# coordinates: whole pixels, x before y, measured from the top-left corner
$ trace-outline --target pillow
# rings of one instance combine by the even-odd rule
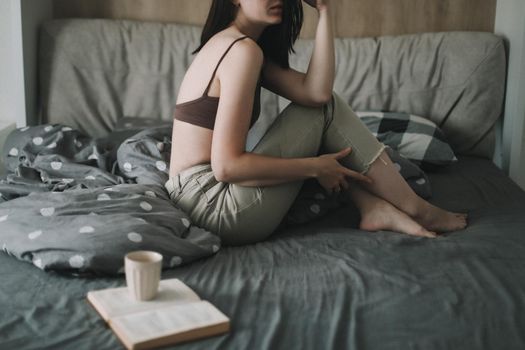
[[[357,111],[356,114],[364,123],[379,141],[391,147],[399,152],[399,154],[420,166],[425,171],[431,171],[450,164],[458,160],[455,155],[444,134],[432,121],[418,116],[405,113],[387,112]]]
[[[351,197],[348,193],[336,194],[328,194],[316,179],[307,179],[304,182],[300,192],[283,220],[283,227],[301,224],[305,224],[322,217],[329,212],[352,201]],[[399,153],[388,146],[384,149],[396,168],[414,192],[424,199],[430,198],[432,194],[429,178],[419,167],[399,154]]]

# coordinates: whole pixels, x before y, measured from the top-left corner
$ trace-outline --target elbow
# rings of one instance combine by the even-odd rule
[[[212,163],[212,168],[213,174],[216,180],[220,182],[229,182],[230,178],[228,169],[224,166],[220,165],[213,165]]]
[[[228,183],[232,181],[232,174],[233,172],[231,168],[232,161],[224,160],[226,159],[214,160],[212,157],[211,165],[213,174],[216,180],[220,182],[224,182]]]
[[[312,99],[312,105],[316,106],[314,107],[319,107],[323,106],[327,104],[331,101],[332,97],[332,91],[327,92],[322,94],[315,94],[315,95]]]

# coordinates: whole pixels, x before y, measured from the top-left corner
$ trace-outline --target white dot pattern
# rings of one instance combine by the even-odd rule
[[[41,145],[43,141],[43,138],[41,137],[34,137],[36,138],[32,138],[34,139],[32,140],[35,145]]]
[[[417,180],[416,179],[416,183],[420,185],[422,185],[426,183],[426,180],[423,178],[421,178]]]
[[[140,207],[144,210],[147,211],[151,211],[152,209],[152,205],[147,202],[143,201],[140,203]]]
[[[401,165],[398,163],[393,163],[393,165],[397,170],[398,172],[401,171]]]
[[[166,163],[163,161],[157,161],[156,164],[157,169],[161,171],[165,171],[167,167]]]
[[[19,153],[17,148],[13,148],[9,151],[9,155],[12,156],[18,156]]]
[[[24,127],[19,130],[22,132],[24,132],[28,130],[30,128],[28,127]]]
[[[52,169],[55,170],[60,170],[62,167],[63,163],[58,161],[53,161],[52,163],[51,161],[51,165],[50,163]]]
[[[61,130],[64,132],[70,131],[73,129],[70,127],[63,127]]]
[[[74,255],[69,259],[69,263],[71,267],[76,268],[80,268],[84,266],[84,258],[80,255]]]
[[[125,171],[130,172],[132,169],[132,164],[128,162],[127,162],[123,164],[123,167]]]
[[[8,217],[8,215],[3,215],[5,216],[0,216],[0,222],[6,221]]]
[[[142,235],[139,235],[141,234],[134,232],[130,232],[132,233],[128,233],[128,239],[133,242],[138,243],[142,242]]]
[[[57,147],[57,143],[55,142],[53,142],[47,146],[45,147],[49,149],[55,148]]]
[[[182,218],[181,221],[184,226],[188,228],[190,227],[190,221],[188,219],[184,218]]]
[[[170,261],[170,267],[172,267],[180,265],[182,262],[182,258],[178,256],[173,256]]]
[[[53,215],[55,211],[55,208],[53,207],[45,207],[40,209],[40,212],[42,216],[48,217]]]
[[[84,178],[87,180],[95,180],[96,179],[95,176],[89,175]]]
[[[162,142],[158,142],[157,145],[157,149],[162,152],[164,149],[164,144]]]
[[[91,233],[95,231],[95,229],[91,226],[84,226],[79,229],[79,233]]]
[[[70,178],[63,178],[62,181],[63,182],[67,184],[74,182],[74,179]]]
[[[317,204],[312,204],[310,207],[310,209],[313,213],[318,214],[320,213],[320,206]]]
[[[36,230],[38,231],[34,231],[28,234],[28,238],[32,240],[36,239],[37,238],[42,235],[42,231],[40,230]]]
[[[98,160],[98,156],[94,153],[92,154],[88,157],[88,160]]]
[[[145,195],[152,198],[156,198],[156,196],[155,192],[151,191],[147,190],[149,191],[145,191]]]
[[[43,269],[43,267],[42,260],[40,259],[35,259],[34,261],[33,259],[33,264],[37,267],[41,269]]]
[[[53,126],[46,126],[44,129],[45,132],[48,132],[52,130],[53,128]]]
[[[107,200],[111,200],[110,196],[107,194],[103,193],[98,195],[97,200],[102,201]]]

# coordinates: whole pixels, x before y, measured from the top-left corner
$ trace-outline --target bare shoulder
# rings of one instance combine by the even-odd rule
[[[244,38],[244,39],[237,41],[230,50],[230,51],[225,58],[230,62],[229,67],[234,69],[238,65],[243,66],[247,65],[255,69],[260,69],[262,66],[264,56],[262,50],[256,42],[250,38]]]

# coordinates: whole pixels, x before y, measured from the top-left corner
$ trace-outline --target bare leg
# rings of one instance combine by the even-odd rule
[[[361,214],[360,229],[368,231],[389,230],[404,233],[411,235],[429,237],[436,237],[436,233],[427,230],[404,213],[388,202],[365,190],[356,184],[351,183],[348,191]]]
[[[373,179],[373,183],[367,184],[363,182],[358,182],[362,187],[377,196],[384,199],[413,218],[417,222],[430,231],[445,232],[463,229],[466,227],[467,214],[449,212],[431,204],[420,197],[414,192],[399,173],[384,150],[379,158],[371,165],[366,175]]]

